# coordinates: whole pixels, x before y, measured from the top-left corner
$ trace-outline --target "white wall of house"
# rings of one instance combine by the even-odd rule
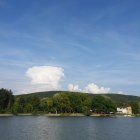
[[[119,113],[126,114],[128,113],[127,108],[117,108],[117,112]]]

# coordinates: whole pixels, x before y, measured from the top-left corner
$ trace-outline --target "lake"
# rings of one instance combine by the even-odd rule
[[[11,117],[0,117],[0,140],[140,140],[140,118],[135,118],[109,117],[100,117],[102,118],[96,117],[55,117],[35,116],[15,116]]]

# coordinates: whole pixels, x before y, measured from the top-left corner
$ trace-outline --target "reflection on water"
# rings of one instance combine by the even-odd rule
[[[0,140],[140,140],[140,118],[107,118],[85,117],[54,117],[32,116],[17,116],[15,117],[0,117]]]

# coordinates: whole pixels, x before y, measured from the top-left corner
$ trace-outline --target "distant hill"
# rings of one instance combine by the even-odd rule
[[[117,102],[122,102],[120,103],[126,102],[124,103],[136,102],[140,101],[140,97],[131,95],[115,94],[105,94],[102,96],[107,96],[108,97],[114,101]]]
[[[64,92],[70,93],[72,92],[64,91],[46,91],[44,92],[38,92],[26,94],[16,95],[16,97],[25,96],[37,96],[41,98],[51,97],[57,93],[62,93],[62,92],[66,93]]]
[[[93,97],[96,96],[100,95],[106,98],[108,98],[114,101],[115,102],[120,103],[124,103],[126,104],[132,102],[136,102],[140,101],[140,97],[131,95],[115,94],[115,93],[110,94],[112,93],[106,94],[90,94],[89,92],[89,96]],[[27,96],[25,97],[30,96],[39,96],[37,97],[42,98],[51,97],[57,93],[74,93],[76,94],[81,92],[77,92],[61,91],[47,91],[45,92],[39,92],[26,94],[16,95],[16,97],[25,96],[23,97]],[[83,94],[85,94],[84,92]]]

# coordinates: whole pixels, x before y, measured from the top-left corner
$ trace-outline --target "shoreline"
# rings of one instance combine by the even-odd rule
[[[4,114],[0,114],[0,117],[4,117],[17,116],[40,116],[55,117],[85,117],[86,115],[79,113],[70,113],[56,114],[48,113],[44,114],[46,113],[42,114],[43,113],[39,114],[41,113],[36,114],[28,113],[20,113],[16,115],[10,113],[6,113]],[[136,114],[138,115],[133,115],[121,114],[117,115],[119,114],[92,114],[88,116],[91,117],[140,117],[140,115]]]
[[[8,114],[0,114],[0,117],[4,117],[13,116],[15,115],[11,114],[7,113]]]
[[[65,116],[72,117],[82,117],[86,115],[79,113],[65,113],[63,114],[46,114],[47,116],[52,117],[61,117]]]

